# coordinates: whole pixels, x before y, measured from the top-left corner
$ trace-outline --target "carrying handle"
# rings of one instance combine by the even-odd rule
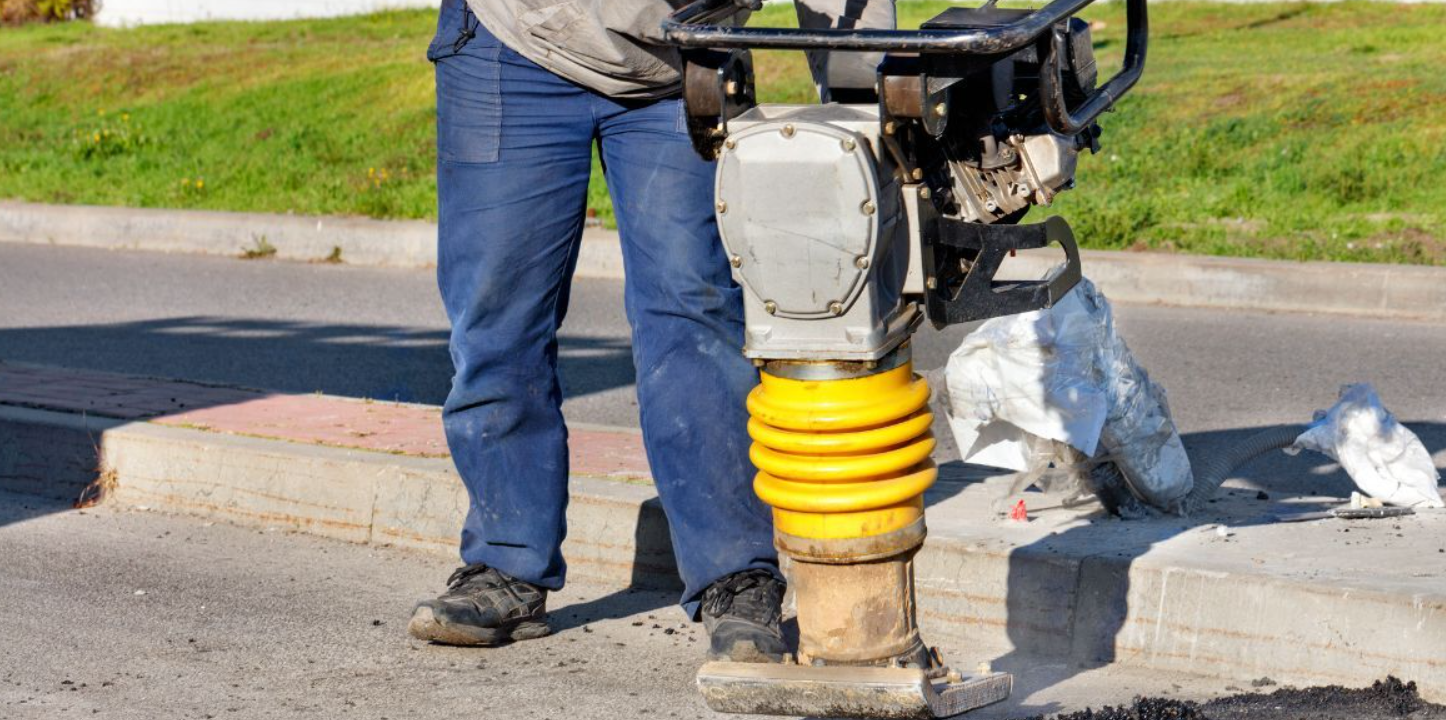
[[[695,0],[676,11],[662,23],[665,38],[669,43],[683,47],[782,49],[787,50],[887,51],[981,55],[1004,54],[1023,48],[1045,33],[1052,25],[1078,12],[1094,0],[1055,0],[1044,7],[1011,23],[984,28],[896,30],[876,29],[830,29],[820,30],[723,26],[716,24],[748,8],[731,0]]]
[[[875,29],[830,29],[820,30],[723,26],[717,23],[749,8],[747,3],[730,0],[695,0],[678,9],[661,23],[666,42],[685,48],[746,48],[796,50],[909,52],[961,55],[1002,55],[1017,51],[1051,33],[1044,71],[1041,78],[1041,100],[1047,123],[1058,133],[1071,136],[1081,132],[1132,88],[1144,70],[1148,32],[1147,0],[1127,0],[1127,44],[1122,69],[1092,93],[1071,112],[1063,94],[1062,61],[1067,34],[1067,20],[1095,0],[1055,0],[1013,22],[983,28],[895,30]]]

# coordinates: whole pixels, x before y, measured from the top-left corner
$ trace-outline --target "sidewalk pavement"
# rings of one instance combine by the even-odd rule
[[[207,254],[239,257],[264,245],[273,249],[269,257],[285,260],[418,268],[436,267],[436,224],[426,222],[205,211],[52,205],[0,200],[0,242]],[[1290,312],[1306,312],[1386,318],[1446,320],[1446,267],[1327,262],[1293,262],[1148,252],[1086,251],[1081,255],[1085,274],[1115,302]],[[577,266],[577,277],[609,279],[625,277],[617,232],[591,227],[584,234]],[[1001,278],[1041,277],[1063,257],[1051,251],[1027,252],[1007,261]]]
[[[327,396],[277,394],[225,386],[99,372],[0,362],[0,405],[20,406],[124,420],[145,420],[164,426],[426,458],[449,458],[438,407]],[[611,428],[602,430],[572,428],[571,464],[574,474],[649,482],[650,478],[639,435],[635,431]]]
[[[1031,522],[1002,520],[1008,477],[951,462],[928,497],[930,538],[917,564],[921,617],[926,634],[974,648],[1006,665],[1012,657],[1047,656],[1082,667],[1111,663],[1248,682],[1266,675],[1281,683],[1362,685],[1389,674],[1419,682],[1427,699],[1446,701],[1446,513],[1377,521],[1273,522],[1273,514],[1321,508],[1339,499],[1299,497],[1260,499],[1254,491],[1226,493],[1203,517],[1120,522],[1042,505],[1042,496],[1030,495]],[[184,382],[0,363],[0,489],[71,499],[100,492],[111,502],[370,543],[452,553],[467,500],[445,454],[436,408],[309,395],[285,395]],[[574,427],[570,535],[565,549],[575,575],[617,585],[676,587],[667,532],[635,431]]]

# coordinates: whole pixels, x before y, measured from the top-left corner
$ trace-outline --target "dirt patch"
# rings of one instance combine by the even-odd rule
[[[1431,221],[1431,217],[1421,213],[1397,212],[1374,212],[1361,215],[1360,216],[1369,221],[1376,223],[1386,223],[1394,221],[1400,221],[1406,223],[1423,224]]]
[[[1438,237],[1432,233],[1415,227],[1408,227],[1399,231],[1378,233],[1357,243],[1362,247],[1397,254],[1414,264],[1439,265],[1446,263],[1446,240]]]
[[[1217,111],[1225,111],[1236,107],[1245,105],[1248,99],[1247,93],[1238,91],[1225,94],[1215,99],[1213,105],[1213,109]]]
[[[1245,693],[1201,703],[1161,698],[1136,698],[1129,706],[1089,709],[1071,714],[1054,716],[1053,720],[1401,720],[1446,720],[1446,707],[1421,701],[1415,682],[1404,683],[1394,677],[1389,677],[1367,688],[1349,689],[1336,685],[1303,689],[1286,687],[1269,693]],[[1028,720],[1044,720],[1042,715]]]

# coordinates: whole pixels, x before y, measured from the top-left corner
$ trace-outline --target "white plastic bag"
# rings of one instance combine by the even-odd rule
[[[1392,505],[1421,508],[1445,508],[1438,486],[1439,475],[1430,455],[1416,435],[1397,421],[1383,406],[1373,387],[1368,384],[1353,384],[1342,387],[1338,403],[1327,411],[1316,411],[1314,424],[1286,451],[1293,455],[1304,449],[1317,451],[1337,461],[1365,494]]]
[[[1193,484],[1188,458],[1171,418],[1163,389],[1151,381],[1115,330],[1110,304],[1087,279],[1079,285],[1050,309],[989,320],[969,335],[950,358],[946,368],[951,427],[965,461],[1024,471],[1027,477],[1038,477],[1050,462],[1058,465],[1061,453],[1040,453],[1041,440],[1063,442],[1089,458],[1114,461],[1135,496],[1155,507],[1175,512]]]

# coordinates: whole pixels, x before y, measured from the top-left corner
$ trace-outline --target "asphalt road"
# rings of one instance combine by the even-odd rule
[[[685,621],[665,593],[614,590],[577,582],[552,598],[555,636],[497,650],[443,648],[410,641],[403,628],[412,601],[439,591],[451,565],[446,558],[111,507],[80,512],[30,497],[0,494],[0,718],[498,718],[711,718],[690,683],[703,651],[703,630]],[[429,273],[0,244],[0,359],[222,382],[278,390],[440,402],[448,383],[445,326]],[[1194,450],[1202,452],[1260,426],[1307,421],[1313,410],[1331,404],[1339,383],[1370,380],[1437,453],[1446,445],[1446,327],[1429,324],[1124,306],[1118,323],[1145,366],[1169,389],[1177,418]],[[619,282],[579,281],[562,345],[570,420],[606,424],[636,423]],[[1203,699],[1240,690],[1217,682],[1113,667],[1088,671],[1018,658],[1016,695],[1011,703],[974,717],[985,720],[1127,703],[1137,694]],[[1344,492],[1343,477],[1323,461],[1300,458],[1260,463],[1246,479],[1265,486]],[[920,369],[937,372],[963,331],[920,333],[916,352]],[[944,647],[947,656],[968,658],[970,649]]]
[[[703,658],[706,635],[699,624],[688,623],[669,593],[622,591],[575,581],[549,598],[554,635],[495,649],[438,647],[413,640],[404,631],[412,602],[439,591],[452,564],[434,555],[202,521],[112,505],[79,512],[45,499],[0,493],[0,719],[21,720],[92,717],[110,720],[154,720],[355,718],[369,720],[581,720],[723,720],[708,710],[693,687],[693,675]],[[1221,698],[1254,689],[1175,673],[1110,666],[1088,669],[1012,655],[995,667],[1015,674],[1015,693],[1008,702],[965,716],[971,720],[1017,719],[1129,704],[1137,695],[1153,696],[1136,714],[1072,715],[1068,720],[1422,720],[1446,718],[1446,708],[1401,713],[1398,698],[1350,697],[1335,691]],[[944,654],[970,668],[979,650],[945,645]],[[1171,702],[1213,700],[1202,715]]]
[[[289,392],[313,392],[438,404],[445,397],[450,377],[445,320],[430,272],[6,244],[0,244],[0,359],[226,383]],[[1118,307],[1118,326],[1143,365],[1168,389],[1175,418],[1193,452],[1206,452],[1268,425],[1309,422],[1315,409],[1331,406],[1342,383],[1372,382],[1389,408],[1418,433],[1444,466],[1446,458],[1446,326],[1420,322],[1140,306]],[[618,281],[578,280],[560,344],[566,415],[571,421],[611,425],[637,425],[628,333]],[[1262,487],[1346,494],[1349,480],[1318,458],[1276,458],[1257,463],[1244,476]],[[936,377],[967,328],[925,329],[915,337],[916,367]],[[941,460],[958,456],[940,419]]]
[[[617,591],[576,581],[549,599],[554,635],[498,649],[436,647],[412,640],[404,630],[412,602],[440,590],[452,564],[434,555],[358,545],[115,507],[76,511],[31,497],[0,494],[0,719],[21,720],[89,717],[133,720],[292,718],[555,720],[637,720],[641,718],[715,720],[693,688],[693,674],[703,658],[706,636],[700,624],[688,623],[667,593]],[[1021,661],[1013,701],[970,719],[986,720],[1125,703],[1141,692],[1196,700],[1226,693],[1219,683],[1174,674],[1110,668],[1089,671]],[[944,648],[963,658],[964,648]]]

